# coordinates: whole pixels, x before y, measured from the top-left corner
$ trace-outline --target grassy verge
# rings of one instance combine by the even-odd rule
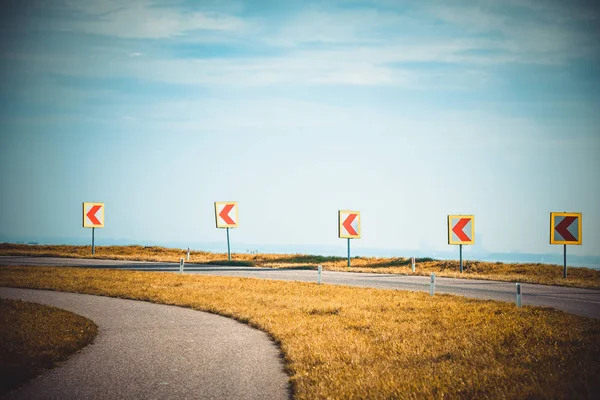
[[[65,360],[74,353],[92,342],[97,333],[97,327],[92,321],[69,312],[52,307],[19,301],[0,299],[0,396],[39,374],[42,370],[53,367],[58,363]]]
[[[447,295],[431,297],[424,293],[356,288],[308,283],[96,269],[33,267],[0,267],[0,285],[49,289],[121,297],[189,307],[231,317],[269,333],[282,349],[296,399],[340,398],[597,398],[600,394],[600,321],[570,315],[551,309],[528,307],[518,309],[512,304],[468,299]]]
[[[293,254],[232,254],[233,260],[228,263],[226,254],[197,251],[192,251],[189,263],[228,265],[240,265],[277,268],[291,268],[322,265],[325,270],[373,273],[429,275],[433,272],[438,276],[530,283],[600,289],[600,270],[584,268],[570,268],[567,280],[563,278],[563,267],[558,265],[518,263],[510,264],[497,262],[465,261],[464,266],[464,273],[460,274],[458,261],[446,261],[427,258],[418,258],[416,272],[412,272],[409,258],[398,257],[394,258],[356,257],[352,259],[352,267],[348,269],[346,258],[326,256]],[[151,246],[96,246],[96,254],[91,256],[91,246],[65,246],[19,245],[2,243],[0,247],[0,255],[53,256],[148,261],[179,262],[180,258],[185,256],[185,250]]]

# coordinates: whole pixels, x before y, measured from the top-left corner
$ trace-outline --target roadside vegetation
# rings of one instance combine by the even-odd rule
[[[576,316],[548,308],[527,307],[517,308],[514,304],[470,299],[449,295],[430,296],[426,293],[359,288],[309,283],[136,271],[54,267],[6,267],[0,267],[0,285],[66,291],[125,298],[182,306],[227,316],[267,332],[281,348],[296,399],[401,398],[600,398],[600,321]]]
[[[600,289],[600,270],[570,267],[568,271],[568,279],[563,279],[563,266],[545,264],[485,262],[468,260],[464,262],[464,273],[459,273],[459,261],[436,260],[429,258],[416,258],[416,271],[412,272],[410,258],[353,257],[349,269],[345,257],[294,254],[257,254],[237,253],[232,255],[232,261],[227,261],[227,254],[192,250],[189,263],[224,265],[251,266],[277,268],[316,268],[321,264],[325,270],[410,275],[429,275],[434,272],[438,276],[530,283]],[[0,247],[0,255],[46,256],[171,262],[179,262],[180,258],[186,258],[186,250],[151,246],[97,246],[95,255],[91,255],[91,246],[79,246],[23,245],[2,243]]]
[[[0,395],[18,387],[44,370],[54,367],[58,363],[65,360],[71,355],[92,342],[97,334],[97,327],[92,321],[72,313],[49,306],[15,300],[0,299]]]

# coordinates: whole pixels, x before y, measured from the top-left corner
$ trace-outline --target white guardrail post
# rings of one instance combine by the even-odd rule
[[[431,274],[430,289],[430,296],[434,296],[435,294],[435,273],[433,273]]]

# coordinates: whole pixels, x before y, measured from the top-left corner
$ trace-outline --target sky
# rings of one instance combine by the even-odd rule
[[[582,246],[569,246],[569,254],[600,256],[600,6],[591,1],[520,0],[488,1],[240,1],[63,0],[37,1],[2,0],[0,18],[0,238],[10,241],[43,238],[60,242],[90,237],[90,230],[82,227],[82,202],[105,202],[105,228],[95,230],[97,245],[118,239],[134,243],[225,242],[225,230],[215,228],[214,201],[238,201],[239,227],[231,231],[232,249],[242,251],[245,244],[312,246],[346,246],[337,236],[337,210],[360,210],[362,237],[351,244],[356,249],[394,248],[427,251],[448,250],[447,214],[475,214],[475,244],[465,251],[561,253],[561,246],[549,245],[550,211],[582,212]]]

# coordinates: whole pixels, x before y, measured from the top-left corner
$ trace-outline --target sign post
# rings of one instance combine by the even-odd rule
[[[238,202],[214,202],[215,210],[215,219],[217,228],[226,228],[227,242],[228,260],[231,261],[230,239],[229,230],[231,228],[236,228],[238,225]]]
[[[563,278],[567,278],[567,246],[568,245],[564,244],[563,255]]]
[[[350,251],[350,238],[348,238],[347,241],[347,264],[349,268],[351,266]]]
[[[229,227],[226,228],[227,236],[227,242],[228,256],[228,260],[231,261],[231,255],[230,244]]]
[[[352,266],[351,265],[350,250],[350,239],[360,238],[360,211],[338,210],[338,238],[347,238],[347,249],[348,267]]]
[[[92,254],[95,254],[95,228],[104,228],[104,203],[84,202],[83,205],[83,228],[92,228]]]
[[[582,214],[573,212],[550,212],[550,244],[563,244],[563,277],[567,279],[567,245],[582,245]]]
[[[474,215],[448,215],[448,244],[453,245],[459,245],[459,269],[461,274],[463,271],[463,265],[462,248],[463,244],[470,245],[474,244]]]

